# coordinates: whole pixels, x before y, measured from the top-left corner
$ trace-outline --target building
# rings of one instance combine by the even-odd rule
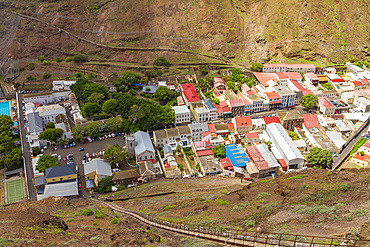
[[[70,91],[66,91],[62,92],[59,92],[47,93],[27,94],[23,95],[23,100],[25,103],[29,103],[40,104],[40,105],[54,103],[68,100],[69,96],[68,95],[72,92]]]
[[[251,114],[252,110],[253,110],[253,106],[252,103],[245,98],[242,93],[238,92],[237,96],[243,101],[244,107],[244,114],[247,115]],[[245,85],[244,83],[243,85]]]
[[[37,195],[38,200],[40,200],[49,197],[49,196],[60,197],[78,196],[79,194],[78,188],[77,181],[73,181],[69,182],[57,183],[50,184],[46,184],[44,190],[44,194]]]
[[[175,126],[180,125],[187,124],[191,122],[191,113],[189,109],[184,105],[180,106],[173,106],[172,109],[174,110],[175,118]]]
[[[190,110],[196,123],[201,123],[210,121],[210,111],[206,108],[202,102],[191,102],[190,105]]]
[[[150,160],[156,160],[155,155],[155,151],[149,135],[150,134],[141,131],[137,131],[134,135],[135,145],[135,154],[136,162]]]
[[[65,109],[61,106],[57,104],[54,104],[50,105],[46,105],[36,108],[35,112],[38,113],[42,120],[42,123],[46,125],[48,122],[52,122],[55,123],[55,119],[58,115],[63,114],[61,115],[66,115],[66,113]]]
[[[264,64],[263,66],[262,72],[266,73],[271,72],[295,72],[310,73],[315,73],[316,69],[316,67],[312,64]]]
[[[148,161],[145,161],[137,163],[143,182],[146,182],[151,181],[157,178],[160,178],[164,176],[162,171],[157,162]]]
[[[210,99],[203,99],[202,101],[204,105],[204,107],[208,110],[209,114],[210,121],[213,121],[217,119],[218,118],[217,111],[216,107],[214,105]]]
[[[339,151],[342,147],[342,146],[346,144],[346,142],[342,137],[340,133],[336,131],[326,131],[326,134],[327,136],[330,140],[337,148]]]
[[[285,64],[264,64],[263,67],[262,71],[263,73],[280,72],[286,72],[287,70],[287,65]]]
[[[153,132],[153,135],[154,145],[158,147],[163,147],[167,145],[171,145],[170,146],[175,149],[178,145],[185,147],[190,146],[192,141],[191,142],[192,135],[189,126],[181,126],[173,128],[158,130]]]
[[[214,88],[216,88],[218,90],[226,90],[226,86],[225,82],[222,78],[216,77],[214,77]]]
[[[235,170],[236,167],[241,168],[245,168],[250,160],[242,146],[241,146],[234,144],[227,144],[229,145],[225,145],[225,149],[226,157],[227,158],[230,160]]]
[[[345,102],[347,104],[353,104],[354,102],[355,95],[354,92],[344,92],[346,93],[342,93],[341,96],[341,101]]]
[[[110,163],[102,159],[94,159],[84,164],[84,173],[86,181],[87,187],[88,189],[88,184],[91,185],[93,184],[98,185],[98,182],[102,179],[108,176],[112,176],[112,172]],[[87,181],[90,180],[89,182]]]
[[[263,144],[259,145],[249,146],[246,147],[246,152],[248,155],[250,159],[256,166],[258,170],[258,177],[263,177],[268,176],[278,171],[280,166],[279,165],[275,158],[272,154],[268,149],[267,145]]]
[[[196,123],[192,124],[189,124],[189,126],[191,133],[192,141],[195,142],[202,141],[202,134],[208,131],[209,131],[208,124],[206,123]]]
[[[302,98],[305,94],[306,95],[313,93],[308,89],[303,87],[298,81],[290,80],[287,85],[296,95],[294,105],[298,105],[301,104],[302,100]]]
[[[363,151],[365,154],[370,155],[370,143],[368,142],[367,142],[357,150],[360,152]]]
[[[355,156],[350,159],[350,161],[357,164],[357,165],[364,166],[368,166],[368,165],[370,161],[370,155],[366,154],[363,156],[358,153]]]
[[[303,126],[304,119],[300,113],[296,110],[289,110],[291,111],[283,112],[279,112],[277,113],[281,121],[282,126],[287,130],[289,131],[293,131],[294,129],[294,127],[299,127]]]
[[[364,97],[357,97],[354,99],[354,103],[361,112],[368,112],[370,108],[370,100]]]
[[[191,102],[197,103],[195,102],[200,102],[200,99],[193,85],[194,84],[186,83],[180,85],[182,95],[186,105],[189,106]]]
[[[308,73],[304,75],[306,83],[307,82],[308,82],[313,85],[316,86],[319,84],[319,79],[317,75],[313,73]]]
[[[45,179],[47,184],[60,182],[64,182],[68,181],[69,182],[73,181],[77,181],[77,175],[76,166],[74,165],[61,165],[63,166],[59,166],[48,168],[45,171]]]
[[[244,141],[245,145],[253,145],[251,144],[256,143],[260,142],[260,137],[258,133],[256,132],[248,132],[250,133],[246,133],[245,136]]]
[[[74,84],[75,83],[77,82],[75,81],[53,81],[53,91],[66,91],[70,90],[70,86]]]
[[[264,92],[268,100],[269,107],[268,108],[269,110],[273,110],[281,108],[282,104],[282,99],[281,95],[277,92]]]
[[[275,86],[279,80],[279,78],[277,74],[273,73],[265,73],[253,72],[253,74],[258,82],[264,87]]]
[[[154,94],[158,88],[158,86],[154,85],[145,85],[147,86],[143,86],[142,92],[148,94]]]
[[[275,86],[274,89],[281,95],[282,105],[281,105],[282,107],[293,106],[295,103],[296,93],[287,86],[285,85],[281,85],[279,86]]]
[[[242,116],[244,117],[235,117],[232,119],[232,123],[234,124],[236,132],[237,133],[241,135],[251,131],[252,129],[252,122],[251,117],[247,116]]]
[[[331,115],[335,114],[335,108],[333,104],[326,98],[322,97],[320,97],[319,99],[318,97],[319,104],[319,108],[321,112],[325,115]]]
[[[252,103],[252,113],[261,112],[263,109],[263,99],[259,97],[256,95],[249,95],[245,98]]]
[[[139,169],[135,168],[135,169],[126,170],[117,172],[118,173],[114,173],[112,180],[112,181],[114,185],[122,186],[126,186],[131,184],[133,185],[139,183],[137,182],[141,182],[141,175]]]
[[[304,164],[305,160],[301,153],[299,151],[286,131],[281,124],[275,123],[270,124],[266,125],[266,131],[269,137],[271,138],[272,142],[279,152],[290,169],[302,168]]]
[[[29,133],[29,135],[35,135],[37,136],[43,132],[43,123],[41,118],[37,112],[31,112],[26,115],[27,121],[27,125],[26,123],[27,129],[27,133]]]

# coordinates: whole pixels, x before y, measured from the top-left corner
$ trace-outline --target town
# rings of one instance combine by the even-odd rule
[[[364,64],[348,62],[340,68],[329,67],[319,68],[311,64],[254,64],[253,70],[229,69],[212,71],[203,66],[193,73],[183,76],[151,80],[127,70],[111,83],[95,82],[78,72],[75,80],[52,81],[52,91],[30,90],[20,90],[18,85],[12,85],[15,91],[14,98],[1,101],[1,125],[7,136],[1,144],[13,146],[12,150],[3,152],[0,164],[8,170],[3,173],[3,204],[9,204],[25,200],[40,200],[49,196],[62,197],[88,197],[93,194],[121,190],[161,178],[181,179],[209,176],[239,177],[241,182],[247,182],[273,178],[277,173],[298,172],[308,168],[325,169],[357,168],[366,167],[370,161],[369,123],[370,93],[370,70]],[[22,154],[23,168],[15,169]],[[165,64],[165,58],[160,61]]]

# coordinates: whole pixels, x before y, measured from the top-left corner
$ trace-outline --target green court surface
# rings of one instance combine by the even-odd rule
[[[10,203],[21,201],[23,200],[25,196],[24,193],[23,181],[22,179],[18,179],[16,180],[12,180],[5,183],[6,187],[6,197],[8,205]]]

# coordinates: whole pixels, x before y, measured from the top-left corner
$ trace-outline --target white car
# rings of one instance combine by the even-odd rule
[[[61,155],[59,155],[58,158],[59,162],[61,159]]]

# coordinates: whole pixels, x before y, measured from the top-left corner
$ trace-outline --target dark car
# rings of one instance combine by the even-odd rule
[[[83,160],[87,159],[86,158],[86,156],[83,156]]]

